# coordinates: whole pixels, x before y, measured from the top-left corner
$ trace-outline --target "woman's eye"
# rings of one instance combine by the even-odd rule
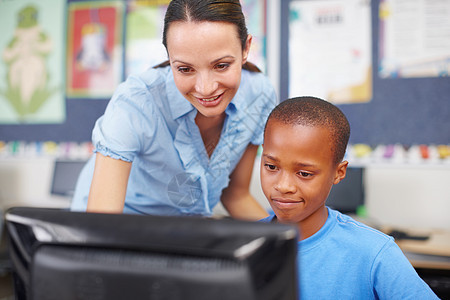
[[[191,70],[191,68],[187,67],[179,67],[177,68],[178,72],[183,73],[189,73]]]
[[[272,170],[276,170],[276,166],[275,165],[267,164],[267,163],[264,165],[267,169]]]
[[[227,63],[222,63],[217,65],[216,64],[216,69],[220,70],[224,70],[228,68],[229,66],[229,64]]]

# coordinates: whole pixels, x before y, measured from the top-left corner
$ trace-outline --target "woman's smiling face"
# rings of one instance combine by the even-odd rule
[[[239,39],[236,26],[225,22],[208,22],[175,22],[170,25],[167,35],[167,49],[175,83],[178,89],[189,102],[205,117],[216,117],[222,115],[236,93],[240,84],[242,65],[246,62],[251,41],[251,37],[248,38],[244,52]]]

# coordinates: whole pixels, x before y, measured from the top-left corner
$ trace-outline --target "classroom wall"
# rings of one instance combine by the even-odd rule
[[[448,103],[450,92],[450,78],[379,79],[373,67],[374,91],[372,102],[364,104],[352,104],[340,106],[349,118],[352,128],[351,142],[372,145],[398,143],[408,146],[421,143],[430,144],[450,144],[450,107]],[[450,211],[450,168],[449,164],[439,166],[422,163],[393,165],[389,163],[371,163],[367,165],[366,188],[366,204],[369,217],[381,223],[388,223],[398,226],[420,226],[450,229],[450,219],[444,213]],[[0,155],[0,208],[5,208],[15,205],[29,205],[67,207],[68,199],[50,195],[49,189],[55,157],[45,157],[27,156],[15,157]],[[85,142],[90,140],[92,129],[97,118],[104,112],[109,99],[99,99],[93,100],[72,98],[66,100],[67,119],[63,124],[17,125],[0,125],[0,141],[26,141]],[[286,85],[289,66],[287,60],[286,45],[288,41],[287,18],[289,0],[269,1],[268,7],[270,11],[268,23],[276,26],[270,27],[268,39],[268,72],[282,99],[286,98],[288,89]],[[378,21],[377,17],[379,0],[372,0],[373,66],[378,65]],[[252,192],[263,205],[267,205],[259,186],[259,160],[256,161],[252,183]],[[278,37],[276,29],[277,24],[281,32]],[[280,47],[274,47],[274,43]]]
[[[430,78],[412,78],[380,79],[377,73],[377,67],[379,63],[378,29],[379,25],[378,14],[379,0],[371,0],[372,20],[373,98],[367,103],[338,105],[348,117],[352,127],[350,143],[365,143],[371,145],[400,143],[405,145],[422,144],[450,144],[450,107],[449,103],[450,87],[450,77]],[[7,141],[19,140],[26,141],[45,141],[49,140],[58,142],[67,141],[81,142],[90,140],[92,129],[96,120],[104,111],[109,99],[88,99],[71,97],[66,99],[66,120],[61,124],[39,124],[35,125],[21,124],[10,125],[6,124],[0,124],[0,140]],[[288,51],[289,35],[289,3],[297,0],[267,1],[268,12],[267,45],[267,72],[279,93],[280,100],[288,98],[289,85],[289,55]]]
[[[371,0],[372,53],[372,65],[373,97],[369,102],[365,103],[338,105],[347,116],[351,124],[352,132],[350,139],[350,143],[364,143],[374,146],[381,144],[393,144],[398,143],[407,145],[420,144],[450,144],[450,77],[420,78],[395,78],[383,79],[378,76],[379,56],[379,10],[380,0]],[[279,74],[278,81],[281,100],[288,98],[289,92],[289,71],[292,66],[289,63],[289,3],[296,0],[280,0],[280,23]]]
[[[371,220],[376,224],[398,226],[407,228],[428,229],[433,228],[450,230],[450,219],[449,215],[450,209],[450,170],[448,167],[436,166],[420,166],[370,165],[366,170],[365,177],[366,199],[366,204],[367,212]]]
[[[51,195],[51,186],[53,178],[53,174],[54,158],[50,157],[43,157],[39,158],[0,158],[0,210],[4,212],[9,208],[15,206],[57,207],[60,208],[67,208],[70,204],[70,199],[61,196]]]
[[[398,78],[382,79],[378,76],[379,54],[379,10],[380,0],[371,0],[373,97],[368,103],[338,105],[348,118],[352,129],[350,143],[354,145],[363,144],[371,148],[372,154],[376,159],[362,163],[366,167],[365,186],[367,216],[376,223],[410,227],[427,227],[450,228],[450,219],[446,214],[450,209],[450,192],[448,183],[450,178],[450,164],[441,162],[436,164],[423,161],[414,149],[420,144],[435,145],[450,145],[450,77],[420,78]],[[278,72],[273,72],[279,77],[274,77],[280,92],[280,99],[289,98],[289,69],[294,66],[289,65],[289,5],[292,0],[280,0],[280,45],[276,52],[280,63]],[[401,163],[395,159],[385,161],[377,159],[383,155],[382,151],[386,145],[390,146],[395,145],[396,155],[410,157],[405,160],[400,158]],[[350,160],[350,167],[354,161]]]

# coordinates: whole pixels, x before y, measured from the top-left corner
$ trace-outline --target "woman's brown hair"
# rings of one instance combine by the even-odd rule
[[[184,22],[192,21],[197,22],[205,21],[214,22],[225,22],[234,24],[236,26],[243,51],[245,48],[248,34],[244,16],[241,5],[239,0],[224,0],[220,1],[216,0],[172,0],[169,5],[165,14],[163,34],[163,45],[167,48],[167,33],[171,23],[179,21]],[[257,66],[247,61],[243,66],[243,68],[253,72],[261,72]],[[154,67],[155,68],[164,67],[170,65],[169,61],[166,61]]]

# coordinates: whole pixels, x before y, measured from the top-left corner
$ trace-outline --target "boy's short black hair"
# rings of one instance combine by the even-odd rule
[[[344,113],[336,106],[322,99],[309,96],[305,96],[288,99],[282,102],[271,111],[266,123],[266,128],[268,122],[273,119],[288,125],[298,125],[314,127],[325,127],[329,129],[332,142],[331,149],[334,154],[333,163],[338,164],[343,160],[350,135],[350,125]]]

